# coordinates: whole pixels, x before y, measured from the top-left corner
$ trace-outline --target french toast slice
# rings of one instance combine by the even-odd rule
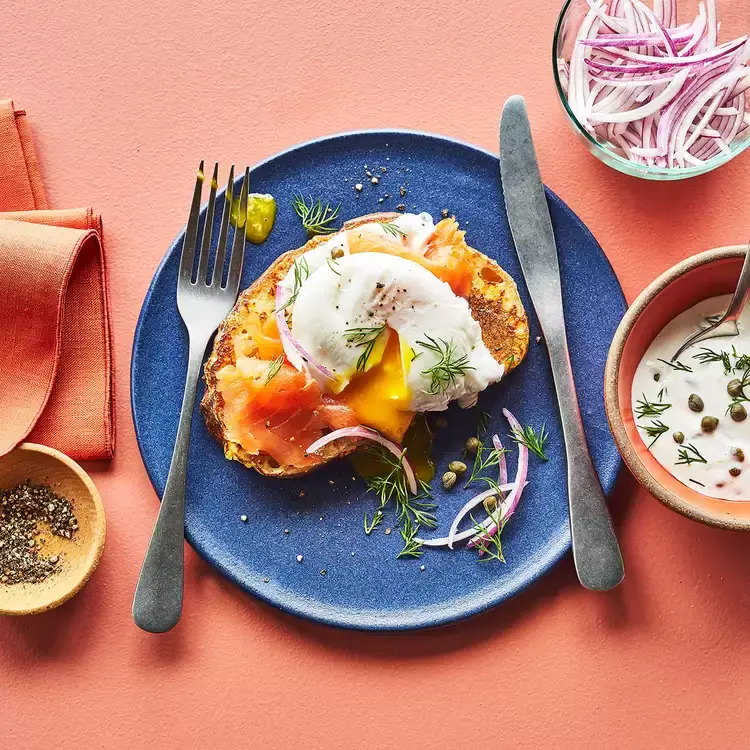
[[[275,288],[285,276],[298,256],[329,240],[333,235],[312,237],[304,246],[280,255],[255,282],[240,294],[234,307],[217,331],[212,352],[204,367],[206,390],[200,406],[209,432],[222,444],[226,458],[238,461],[266,476],[289,478],[306,474],[311,469],[280,464],[267,453],[253,454],[228,437],[224,419],[224,401],[217,387],[217,374],[223,367],[235,364],[235,343],[239,336],[244,339],[245,352],[249,343],[245,323],[250,316],[258,316],[262,322],[275,315]],[[483,341],[497,362],[505,365],[506,374],[520,363],[527,352],[529,339],[528,320],[513,279],[494,261],[475,249],[467,246],[468,259],[473,271],[471,290],[467,298],[473,316],[481,326]],[[370,445],[369,441],[355,438],[345,438],[326,445],[318,454],[325,463],[345,456],[359,449]],[[346,222],[341,230],[349,230],[370,222],[391,222],[401,214],[387,212],[367,215]]]

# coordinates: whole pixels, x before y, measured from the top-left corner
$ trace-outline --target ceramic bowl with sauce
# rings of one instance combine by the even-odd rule
[[[733,246],[706,251],[678,263],[650,284],[637,298],[628,310],[615,334],[610,350],[605,371],[605,404],[609,421],[618,449],[632,473],[647,490],[668,507],[696,521],[730,530],[750,530],[750,502],[716,499],[700,492],[675,478],[653,455],[636,424],[632,391],[637,369],[655,338],[674,318],[703,300],[733,293],[739,277],[747,246]],[[708,346],[718,342],[725,348],[731,347],[731,337],[704,342]]]
[[[79,528],[70,540],[46,532],[41,526],[36,538],[44,538],[42,549],[45,556],[59,555],[59,569],[41,582],[30,583],[0,584],[0,615],[22,615],[42,613],[63,604],[80,591],[88,581],[99,563],[105,542],[106,526],[104,510],[100,496],[91,479],[79,465],[63,453],[45,446],[31,443],[23,443],[0,459],[0,489],[7,490],[28,480],[34,484],[47,485],[57,494],[69,500]]]

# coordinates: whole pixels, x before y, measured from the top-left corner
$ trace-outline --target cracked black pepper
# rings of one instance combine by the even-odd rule
[[[27,481],[13,488],[0,491],[0,583],[7,584],[42,582],[57,570],[60,560],[58,555],[47,556],[42,553],[43,537],[37,540],[37,534],[47,532],[71,540],[78,529],[78,523],[69,500],[57,494],[48,486],[34,484]]]

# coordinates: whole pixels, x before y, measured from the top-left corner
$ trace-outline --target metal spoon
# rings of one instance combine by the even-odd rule
[[[685,350],[694,344],[712,338],[737,336],[739,331],[737,322],[741,314],[747,300],[750,295],[750,247],[745,258],[737,286],[731,301],[727,310],[720,319],[708,326],[702,328],[687,339],[672,357],[670,361],[675,361]]]

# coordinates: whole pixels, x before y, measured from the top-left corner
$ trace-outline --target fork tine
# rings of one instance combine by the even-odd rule
[[[250,177],[250,172],[249,167],[246,167],[245,175],[243,181],[241,190],[240,201],[229,268],[227,283],[227,288],[236,295],[239,289],[239,285],[242,271],[243,263],[246,231],[245,227],[247,216],[247,207]]]
[[[207,272],[213,228],[214,211],[217,189],[218,167],[218,163],[215,164],[210,185],[210,190],[204,226],[196,280],[196,283],[207,283]]]
[[[226,249],[229,223],[231,214],[233,198],[234,176],[234,165],[231,165],[225,196],[225,204],[223,210],[222,219],[211,285],[221,286],[226,253]]]
[[[200,203],[203,182],[205,178],[204,173],[204,161],[201,160],[198,170],[196,182],[188,221],[183,242],[180,264],[179,275],[180,281],[190,283],[192,276],[194,262]]]

